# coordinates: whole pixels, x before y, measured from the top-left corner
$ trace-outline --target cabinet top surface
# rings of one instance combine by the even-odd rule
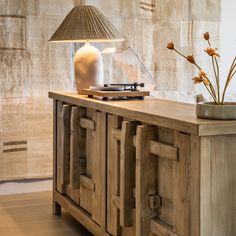
[[[164,100],[148,97],[143,100],[119,100],[104,101],[94,98],[89,98],[84,95],[79,95],[74,92],[49,92],[49,97],[61,101],[80,106],[91,108],[109,113],[152,124],[174,129],[191,134],[202,136],[209,135],[232,134],[236,134],[236,121],[209,120],[205,119],[198,119],[195,114],[195,105]]]

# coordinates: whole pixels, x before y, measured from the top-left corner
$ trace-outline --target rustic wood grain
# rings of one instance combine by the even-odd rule
[[[190,211],[190,235],[195,236],[199,235],[200,233],[200,158],[201,160],[200,153],[201,148],[200,141],[200,137],[196,136],[191,136],[191,156],[189,168],[190,170],[190,184],[189,188],[190,194],[190,205],[189,203]]]
[[[95,129],[93,148],[95,148],[94,154],[92,176],[95,183],[95,190],[93,194],[93,201],[92,205],[93,209],[92,214],[92,219],[96,222],[105,230],[106,228],[106,217],[104,213],[105,213],[106,205],[106,114],[102,112],[96,112],[96,131]]]
[[[76,107],[72,107],[71,114],[71,123],[70,144],[70,187],[73,189],[78,189],[80,185],[80,174],[85,174],[80,172],[80,159],[81,157],[85,157],[85,130],[81,128],[79,121],[80,121],[81,117],[85,117],[85,110],[84,108]]]
[[[133,208],[134,204],[133,193],[133,188],[135,185],[135,150],[133,146],[133,137],[136,133],[137,122],[132,122],[124,121],[122,122],[121,141],[120,164],[120,225],[123,227],[132,226],[133,222]]]
[[[149,143],[149,148],[151,153],[160,157],[161,158],[165,158],[170,160],[177,161],[177,148],[152,140]]]
[[[169,225],[162,222],[156,219],[154,219],[150,221],[150,231],[156,236],[160,236],[158,235],[165,236],[180,236],[172,231],[173,229]]]
[[[81,127],[86,129],[95,130],[95,125],[93,121],[85,118],[80,118],[80,125]]]
[[[57,133],[59,132],[57,128],[58,126],[58,113],[57,109],[60,108],[56,100],[53,100],[53,197],[53,214],[58,215],[62,214],[61,213],[61,206],[56,202],[55,197],[56,199],[55,195],[57,190],[57,186],[60,184],[56,183],[59,181],[58,164],[57,154],[58,155],[57,149],[58,147],[57,137],[58,137]]]
[[[54,127],[55,125],[56,127],[56,131],[54,134],[54,146],[56,146],[56,154],[56,158],[54,158],[54,169],[56,166],[56,171],[53,172],[56,173],[56,190],[62,193],[62,189],[61,174],[61,168],[62,163],[61,154],[61,139],[60,141],[61,133],[60,124],[62,121],[62,117],[61,115],[62,111],[63,103],[59,101],[57,101],[56,104],[56,120],[54,120]],[[55,113],[54,115],[54,119],[55,119]],[[55,162],[56,160],[56,164]],[[55,127],[54,128],[55,130]]]
[[[232,126],[231,134],[236,133],[236,121],[226,121],[228,122],[217,120],[197,119],[195,113],[195,105],[181,103],[163,100],[152,98],[148,98],[143,101],[113,101],[110,103],[94,99],[86,98],[86,96],[79,95],[75,93],[69,92],[50,92],[49,97],[64,101],[81,106],[85,106],[113,114],[120,115],[133,120],[138,120],[150,124],[157,125],[162,127],[176,130],[190,134],[201,135],[200,129],[206,125],[214,127],[216,131],[207,133],[207,130],[204,131],[204,135],[213,135],[218,133],[216,132],[224,132],[224,128],[226,128],[228,132],[224,134],[230,134],[229,126]]]
[[[202,147],[201,152],[201,196],[200,200],[201,208],[201,235],[219,236],[222,235],[229,236],[235,234],[235,205],[235,172],[232,167],[235,163],[235,152],[236,150],[235,145],[236,135],[227,136],[221,135],[214,137],[205,137],[201,139],[201,143]],[[224,203],[222,207],[222,202]]]
[[[108,134],[107,133],[108,140],[107,145],[107,169],[108,167],[107,176],[107,229],[108,233],[113,234],[111,235],[117,236],[121,234],[121,229],[119,221],[119,210],[116,205],[117,205],[113,200],[114,196],[119,196],[120,192],[119,176],[120,170],[120,144],[112,135],[112,131],[115,127],[115,129],[120,129],[121,127],[121,120],[119,117],[108,114],[107,128]]]
[[[60,137],[61,153],[60,151],[61,165],[61,179],[62,189],[62,193],[66,193],[66,185],[69,185],[70,175],[70,122],[71,110],[71,106],[69,105],[63,105],[61,114],[62,118],[61,119],[61,123],[59,123],[60,131],[61,129]]]
[[[94,221],[92,221],[88,213],[87,213],[67,197],[63,197],[63,196],[56,192],[55,197],[56,202],[62,206],[65,209],[76,219],[83,225],[90,230],[91,233],[98,236],[109,236],[109,234],[108,234],[101,229]]]
[[[156,160],[151,154],[150,156],[149,148],[146,144],[149,140],[154,139],[156,135],[154,126],[137,126],[136,143],[136,194],[135,198],[136,204],[136,236],[148,236],[150,231],[149,225],[149,221],[152,217],[156,216],[155,212],[149,208],[149,195],[156,195],[156,183],[155,178],[153,178],[156,174]]]
[[[120,92],[114,91],[95,91],[88,89],[83,89],[82,94],[94,96],[99,97],[123,97],[121,96],[127,97],[131,97],[146,96],[150,96],[150,92],[148,91],[118,91]]]
[[[178,162],[174,162],[173,175],[173,231],[178,234],[182,236],[189,236],[190,232],[189,221],[190,208],[189,210],[190,192],[188,191],[189,185],[189,181],[190,175],[188,166],[189,166],[191,154],[191,142],[190,135],[180,133],[176,131],[174,138],[174,146],[179,149],[178,154]]]

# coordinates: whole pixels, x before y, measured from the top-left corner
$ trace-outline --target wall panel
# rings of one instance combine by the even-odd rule
[[[71,73],[71,48],[74,48],[69,44],[57,44],[48,42],[49,38],[57,28],[66,15],[72,8],[74,4],[73,0],[66,1],[50,0],[0,0],[0,35],[1,39],[0,44],[0,108],[0,180],[6,180],[32,178],[42,178],[52,176],[52,102],[48,97],[48,90],[71,90],[73,87],[73,76]]]

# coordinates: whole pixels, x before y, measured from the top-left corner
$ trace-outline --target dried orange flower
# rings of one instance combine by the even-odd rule
[[[209,80],[207,79],[207,75],[205,71],[204,70],[200,70],[198,76],[197,76],[192,79],[196,85],[197,84],[201,83],[203,82],[207,87],[209,84]]]
[[[199,77],[203,78],[207,78],[207,74],[204,70],[200,70],[199,73]]]
[[[169,42],[167,45],[167,48],[171,50],[175,49],[174,48],[174,43],[173,42]]]
[[[215,51],[219,50],[216,48],[208,47],[208,48],[204,50],[209,56],[220,57],[220,55]]]
[[[205,32],[203,35],[203,36],[205,40],[209,40],[210,38],[209,32]]]
[[[198,84],[203,82],[203,78],[202,78],[198,76],[197,76],[192,79],[194,82],[194,84]]]
[[[195,64],[195,60],[193,56],[194,55],[189,55],[188,57],[187,55],[187,60],[191,63]]]
[[[197,76],[192,79],[194,82],[194,84],[198,84],[203,82],[207,87],[209,85],[209,81],[205,78]]]

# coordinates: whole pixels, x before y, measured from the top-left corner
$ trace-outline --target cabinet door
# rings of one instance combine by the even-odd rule
[[[62,194],[67,196],[87,212],[94,221],[105,230],[106,224],[105,210],[106,206],[106,150],[106,114],[92,109],[83,108],[57,102],[57,181],[57,190]]]
[[[86,109],[86,118],[82,118],[80,123],[82,127],[86,130],[86,141],[85,145],[86,147],[85,151],[86,157],[86,167],[83,174],[80,177],[80,206],[92,215],[92,219],[101,226],[105,229],[105,212],[106,190],[106,114],[92,109]]]
[[[107,175],[107,232],[114,236],[135,236],[135,201],[134,197],[135,181],[135,149],[133,142],[138,122],[125,120],[120,117],[112,115],[108,115],[108,137],[107,166],[108,170]]]
[[[191,140],[190,135],[181,133],[170,129],[144,124],[133,121],[127,121],[123,118],[112,115],[108,115],[108,150],[107,203],[107,230],[111,235],[132,236],[190,236],[189,225],[189,171]]]
[[[190,136],[176,131],[160,127],[143,125],[137,127],[136,144],[136,236],[146,236],[150,235],[161,236],[167,235],[174,236],[190,236],[189,225],[189,177],[189,172],[188,168],[190,156]]]

